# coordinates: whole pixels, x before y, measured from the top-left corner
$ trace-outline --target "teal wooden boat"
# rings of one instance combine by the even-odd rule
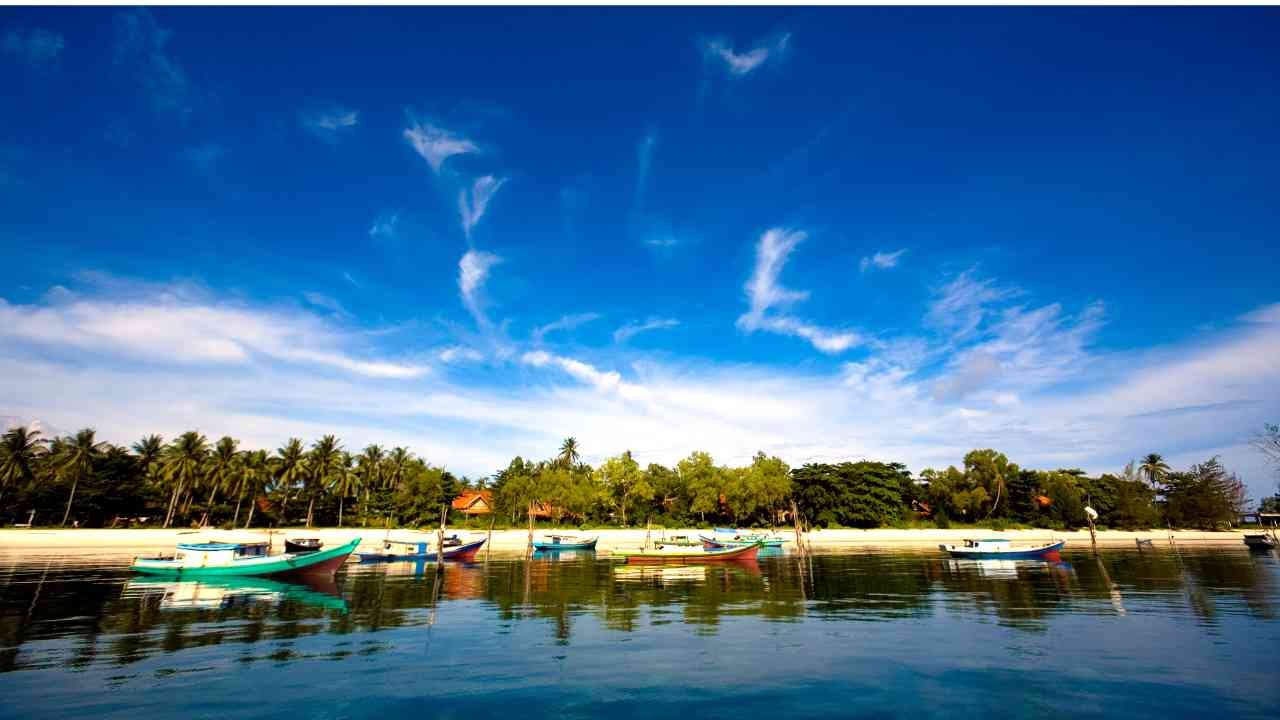
[[[758,544],[765,548],[779,548],[783,546],[785,540],[780,537],[757,534],[738,534],[730,536],[726,534],[722,534],[717,531],[716,536],[711,537],[704,535],[700,535],[703,546],[708,549],[717,549],[752,546]]]
[[[332,576],[361,541],[357,538],[343,545],[327,550],[303,553],[287,553],[276,555],[267,555],[267,543],[184,543],[177,545],[175,556],[158,558],[135,558],[129,569],[143,574],[182,577],[261,576]]]

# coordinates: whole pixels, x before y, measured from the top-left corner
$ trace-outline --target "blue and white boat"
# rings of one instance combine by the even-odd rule
[[[939,548],[954,557],[972,559],[1033,559],[1040,558],[1060,550],[1065,546],[1066,540],[1061,540],[1039,545],[1014,545],[1007,539],[966,539],[962,545],[940,544]]]
[[[598,539],[598,536],[586,538],[581,538],[576,536],[557,534],[553,534],[544,539],[533,540],[533,547],[539,551],[582,551],[595,550]]]

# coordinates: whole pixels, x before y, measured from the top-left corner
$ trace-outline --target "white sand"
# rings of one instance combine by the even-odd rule
[[[128,548],[171,548],[177,543],[211,539],[218,540],[261,539],[267,536],[267,530],[115,529],[26,529],[0,528],[0,552],[29,548],[83,549],[87,552]],[[1067,540],[1070,548],[1089,547],[1090,540],[1088,530],[1065,532],[1044,529],[1003,531],[964,529],[945,530],[931,529],[876,529],[870,530],[835,529],[814,531],[808,537],[813,548],[868,547],[919,547],[959,541],[968,538],[1006,538],[1016,542],[1046,541],[1052,538]],[[329,547],[360,536],[365,546],[375,546],[385,539],[434,537],[434,532],[408,529],[316,529],[293,528],[273,531],[273,541],[281,544],[284,537],[318,537]],[[645,543],[645,529],[609,529],[585,531],[566,530],[580,536],[599,536],[598,549],[605,551],[617,547],[636,547]],[[1222,544],[1242,545],[1243,532],[1173,531],[1174,542],[1187,545]],[[1152,539],[1155,544],[1167,545],[1171,536],[1167,530],[1144,531],[1099,531],[1098,544],[1133,546],[1135,538]],[[527,546],[527,530],[502,530],[492,532],[493,552],[520,552]],[[707,529],[652,530],[652,538],[681,534],[696,538],[699,533],[711,534]],[[484,537],[486,530],[451,528],[446,532],[473,539]],[[789,530],[780,532],[790,546],[795,534]],[[539,529],[534,536],[549,534],[548,530]]]

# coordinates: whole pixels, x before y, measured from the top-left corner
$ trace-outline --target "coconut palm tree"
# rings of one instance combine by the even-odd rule
[[[333,490],[338,494],[339,502],[338,527],[342,528],[345,498],[358,492],[360,484],[360,476],[354,469],[355,458],[349,452],[342,452],[338,470]]]
[[[395,447],[389,454],[387,460],[387,470],[385,478],[386,486],[391,489],[399,489],[404,482],[409,465],[413,459],[413,455],[405,447]]]
[[[311,528],[313,521],[313,513],[316,497],[335,481],[341,469],[342,449],[336,437],[332,435],[325,435],[313,445],[309,458],[308,488],[309,502],[307,514],[306,526]]]
[[[47,441],[40,437],[42,431],[24,426],[18,426],[7,431],[0,440],[0,500],[9,485],[18,483],[29,484],[34,480],[34,473],[38,462],[46,451]]]
[[[382,484],[386,473],[384,449],[375,444],[366,447],[359,457],[357,471],[360,476],[359,484],[360,514],[362,518],[362,524],[367,523],[366,508],[366,499],[368,492]]]
[[[281,506],[281,524],[285,524],[287,505],[293,488],[304,482],[307,476],[308,459],[300,438],[290,438],[287,443],[277,450],[278,459],[275,465],[275,476],[277,488],[283,495]]]
[[[1157,453],[1151,453],[1144,457],[1138,470],[1145,474],[1150,485],[1157,487],[1169,473],[1170,469],[1168,465],[1164,462],[1162,456]]]
[[[577,463],[580,459],[579,444],[575,437],[570,436],[565,438],[561,445],[559,454],[557,458],[558,464],[564,467],[570,467]]]
[[[146,480],[153,485],[160,483],[160,467],[164,449],[164,442],[160,435],[152,434],[142,438],[137,442],[133,444],[132,449],[143,472]]]
[[[267,452],[263,450],[255,450],[242,453],[242,465],[243,469],[241,485],[241,496],[247,491],[250,496],[250,509],[246,523],[245,528],[250,528],[258,497],[264,493],[273,471]],[[235,518],[232,525],[237,523],[240,509],[240,501],[238,500]]]
[[[64,479],[71,478],[72,485],[63,518],[60,526],[64,526],[68,520],[79,482],[92,480],[94,473],[93,463],[104,455],[109,447],[109,443],[96,441],[96,432],[92,429],[87,428],[81,430],[65,443],[55,461],[58,475]]]
[[[219,490],[224,488],[229,489],[238,483],[237,477],[241,472],[237,447],[239,441],[225,435],[215,445],[209,459],[206,476],[210,490],[209,496],[204,513],[201,519],[200,526],[205,527],[208,522],[216,495]]]
[[[188,491],[199,483],[204,475],[206,462],[209,452],[208,442],[205,436],[195,431],[188,431],[177,438],[164,451],[161,470],[162,479],[173,487],[164,526],[168,528],[173,519],[178,502],[184,490]]]

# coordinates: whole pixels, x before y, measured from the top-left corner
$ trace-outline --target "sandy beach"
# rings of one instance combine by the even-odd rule
[[[411,529],[301,528],[237,530],[197,529],[27,529],[7,528],[0,531],[0,551],[45,548],[111,551],[126,548],[171,548],[177,543],[205,539],[230,540],[270,537],[278,543],[285,537],[318,537],[327,545],[340,544],[358,536],[366,546],[376,545],[386,538],[397,539],[425,537],[429,533]],[[1019,542],[1045,541],[1054,538],[1067,540],[1069,548],[1087,547],[1091,541],[1087,530],[1059,531],[1044,529],[998,531],[967,529],[827,529],[813,531],[807,538],[815,550],[863,547],[925,547],[977,537],[997,537]],[[1243,533],[1238,531],[1219,532],[1150,530],[1146,531],[1098,531],[1098,544],[1133,546],[1135,539],[1151,539],[1156,545],[1168,545],[1171,537],[1174,543],[1190,545],[1221,544],[1242,545]],[[599,537],[598,551],[637,546],[644,544],[647,530],[642,529],[565,530],[574,534]],[[518,553],[527,546],[527,530],[493,530],[491,548],[498,553]],[[689,529],[648,530],[653,539],[674,535],[696,536],[709,530]],[[451,528],[447,532],[477,539],[488,534],[485,530]],[[790,547],[794,540],[794,532],[782,531]],[[539,529],[534,535],[550,534],[550,530]]]

